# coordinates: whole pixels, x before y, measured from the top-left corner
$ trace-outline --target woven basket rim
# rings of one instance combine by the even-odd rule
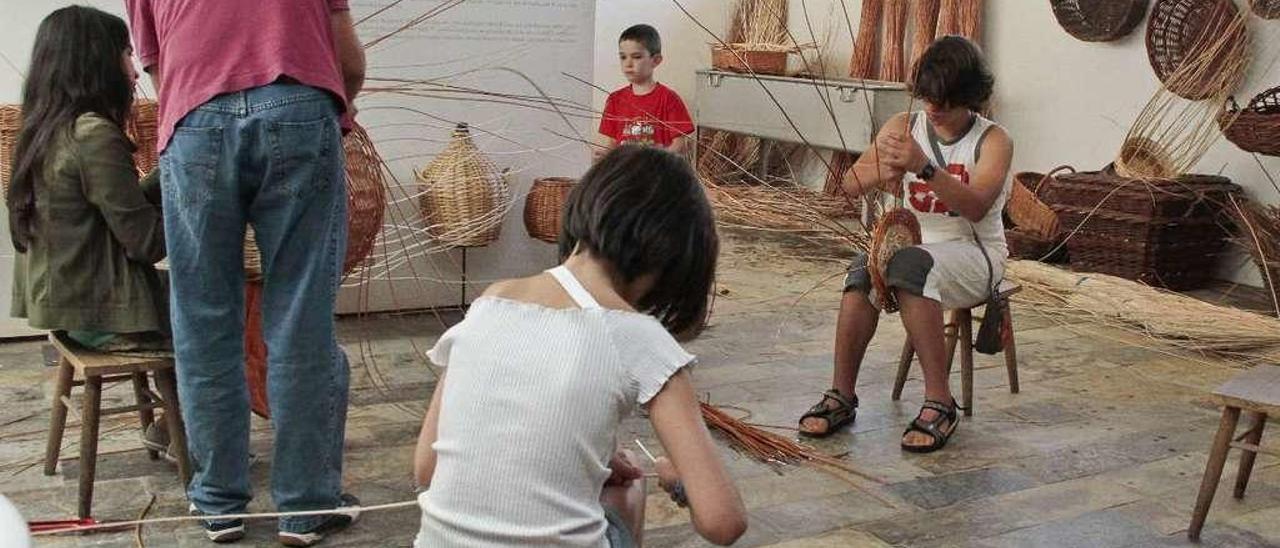
[[[1102,9],[1084,10],[1080,0],[1050,0],[1053,13],[1058,23],[1067,33],[1080,40],[1088,42],[1105,42],[1117,40],[1133,32],[1146,14],[1148,0],[1112,0],[1093,3],[1094,7],[1118,7],[1119,9],[1110,10]]]

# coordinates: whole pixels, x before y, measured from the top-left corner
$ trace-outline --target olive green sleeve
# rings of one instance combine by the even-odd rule
[[[150,264],[158,261],[166,256],[161,210],[148,200],[139,181],[132,157],[132,147],[123,131],[111,121],[96,115],[84,115],[77,120],[75,130],[77,156],[80,166],[83,190],[87,200],[98,208],[115,238],[122,244],[128,257],[133,260]]]

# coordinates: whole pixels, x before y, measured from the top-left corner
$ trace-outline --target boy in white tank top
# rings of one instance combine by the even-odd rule
[[[946,36],[929,47],[913,70],[910,87],[914,97],[926,107],[922,111],[897,115],[880,130],[872,149],[863,154],[845,177],[844,190],[853,197],[878,188],[904,198],[904,207],[915,214],[921,226],[922,244],[899,251],[887,265],[885,279],[900,305],[903,323],[921,363],[925,382],[925,403],[902,437],[903,450],[926,453],[943,448],[958,424],[957,404],[950,391],[944,346],[943,310],[980,304],[1002,277],[1007,250],[1000,216],[1010,188],[1009,169],[1014,145],[1003,128],[979,114],[991,96],[994,80],[978,47],[962,37]],[[829,435],[854,420],[858,400],[854,390],[861,361],[877,326],[879,311],[866,267],[866,256],[856,257],[847,276],[837,326],[833,386],[800,420],[800,434],[817,437]]]

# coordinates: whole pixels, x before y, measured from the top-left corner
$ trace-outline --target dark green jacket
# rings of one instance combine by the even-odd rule
[[[54,330],[89,330],[122,333],[168,330],[167,305],[153,264],[166,256],[157,169],[140,183],[131,154],[133,147],[120,127],[98,114],[85,114],[76,119],[74,131],[56,140],[45,157],[44,168],[36,184],[36,222],[28,252],[16,254],[11,315],[27,319],[31,327]]]

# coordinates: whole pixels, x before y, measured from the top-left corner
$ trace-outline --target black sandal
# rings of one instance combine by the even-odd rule
[[[813,438],[821,438],[826,437],[853,421],[856,417],[856,409],[858,405],[858,399],[855,394],[851,400],[842,396],[838,390],[832,389],[825,392],[822,400],[809,409],[799,420],[802,428],[798,430],[800,435]],[[825,420],[827,424],[826,430],[822,432],[810,432],[803,430],[803,422],[809,418],[820,418]],[[828,399],[835,401],[838,405],[832,409],[825,405]]]
[[[906,435],[912,432],[919,432],[932,437],[933,443],[923,446],[906,444],[905,440],[901,445],[903,450],[915,453],[930,453],[942,449],[947,443],[958,427],[958,414],[957,410],[962,409],[953,398],[950,405],[931,400],[926,400],[917,416],[903,433],[904,441]],[[924,421],[921,417],[925,409],[931,409],[937,411],[940,415],[929,421]],[[944,419],[949,428],[945,433],[942,429]]]

